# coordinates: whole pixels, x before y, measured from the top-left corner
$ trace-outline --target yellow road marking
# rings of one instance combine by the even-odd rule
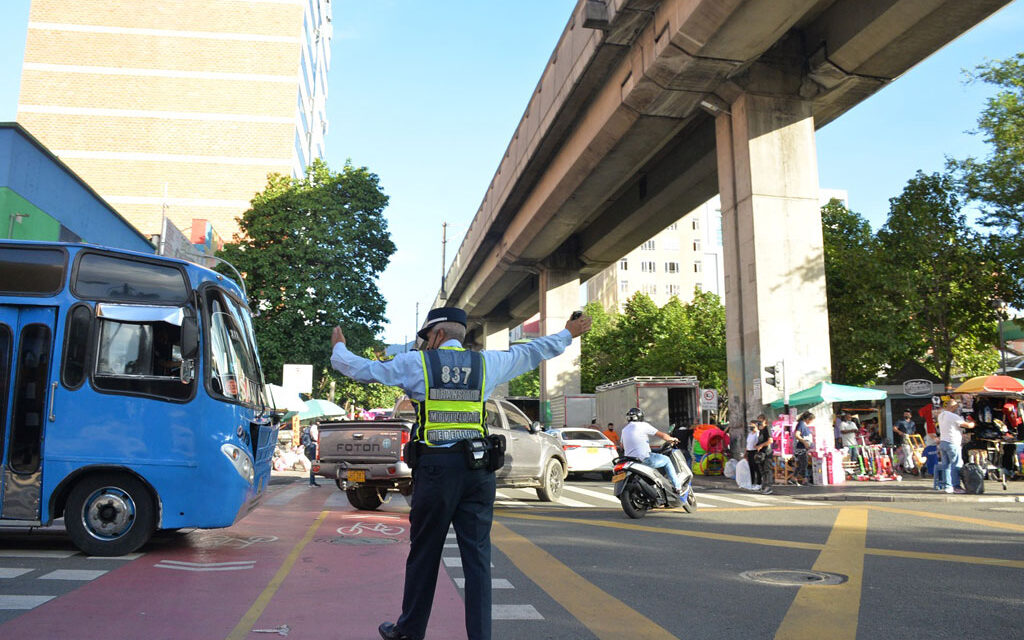
[[[793,549],[822,550],[824,545],[817,543],[807,543],[790,540],[777,540],[711,532],[679,530],[633,524],[626,522],[601,522],[551,516],[524,514],[513,511],[495,510],[495,514],[502,517],[518,519],[562,522],[599,527],[613,528],[654,533],[661,535],[674,535],[713,540],[719,542],[723,541],[781,547]]]
[[[864,552],[869,555],[937,561],[1007,567],[1024,569],[1024,561],[995,558],[977,557],[923,552],[868,548]]]
[[[983,519],[943,514],[892,507],[872,506],[869,508],[879,511],[912,515],[929,518],[974,524],[986,527],[1004,529],[1021,532],[1024,532],[1024,526],[1015,524]]]
[[[303,538],[293,548],[278,571],[264,590],[229,635],[226,640],[243,640],[248,637],[252,628],[258,620],[274,595],[290,572],[298,557],[304,548],[311,540],[329,512],[325,510],[321,512],[319,516],[310,527]]]
[[[674,640],[676,636],[606,592],[600,589],[535,544],[496,521],[492,528],[492,542],[531,580],[541,588],[597,637],[603,640],[620,640],[624,638],[634,638],[642,640]]]
[[[814,570],[838,573],[848,576],[848,582],[833,586],[801,586],[774,638],[789,640],[819,640],[822,636],[823,630],[820,617],[826,611],[829,621],[827,634],[831,640],[856,640],[861,595],[868,513],[865,508],[841,508],[829,537],[813,567]]]

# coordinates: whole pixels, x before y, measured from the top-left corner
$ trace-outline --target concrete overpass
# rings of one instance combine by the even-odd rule
[[[794,391],[831,376],[814,133],[1004,5],[1005,0],[579,0],[453,262],[436,304],[461,305],[478,324],[477,336],[489,348],[507,347],[507,329],[540,310],[542,333],[555,332],[578,305],[578,285],[714,195],[722,194],[730,408],[735,426],[779,396],[774,388],[763,385],[763,367],[785,358],[787,383]],[[579,391],[578,342],[574,351],[542,367],[542,394]]]

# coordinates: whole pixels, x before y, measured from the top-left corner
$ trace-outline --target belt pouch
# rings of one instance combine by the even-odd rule
[[[502,468],[505,463],[505,453],[506,445],[505,436],[498,434],[487,435],[486,440],[489,446],[489,461],[488,470],[493,472]]]
[[[488,467],[488,451],[487,442],[483,439],[475,438],[461,441],[461,445],[466,459],[467,468],[471,470],[483,469]]]

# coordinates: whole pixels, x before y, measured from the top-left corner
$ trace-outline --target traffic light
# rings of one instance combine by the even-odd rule
[[[765,380],[765,383],[781,390],[784,388],[784,369],[783,362],[780,361],[775,363],[775,365],[763,368],[768,375]]]

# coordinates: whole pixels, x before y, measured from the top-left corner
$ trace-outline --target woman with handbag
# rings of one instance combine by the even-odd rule
[[[746,458],[750,472],[752,489],[756,491],[761,490],[762,478],[762,465],[756,461],[756,454],[760,431],[760,426],[757,421],[751,421],[749,425],[750,430],[746,440]]]

